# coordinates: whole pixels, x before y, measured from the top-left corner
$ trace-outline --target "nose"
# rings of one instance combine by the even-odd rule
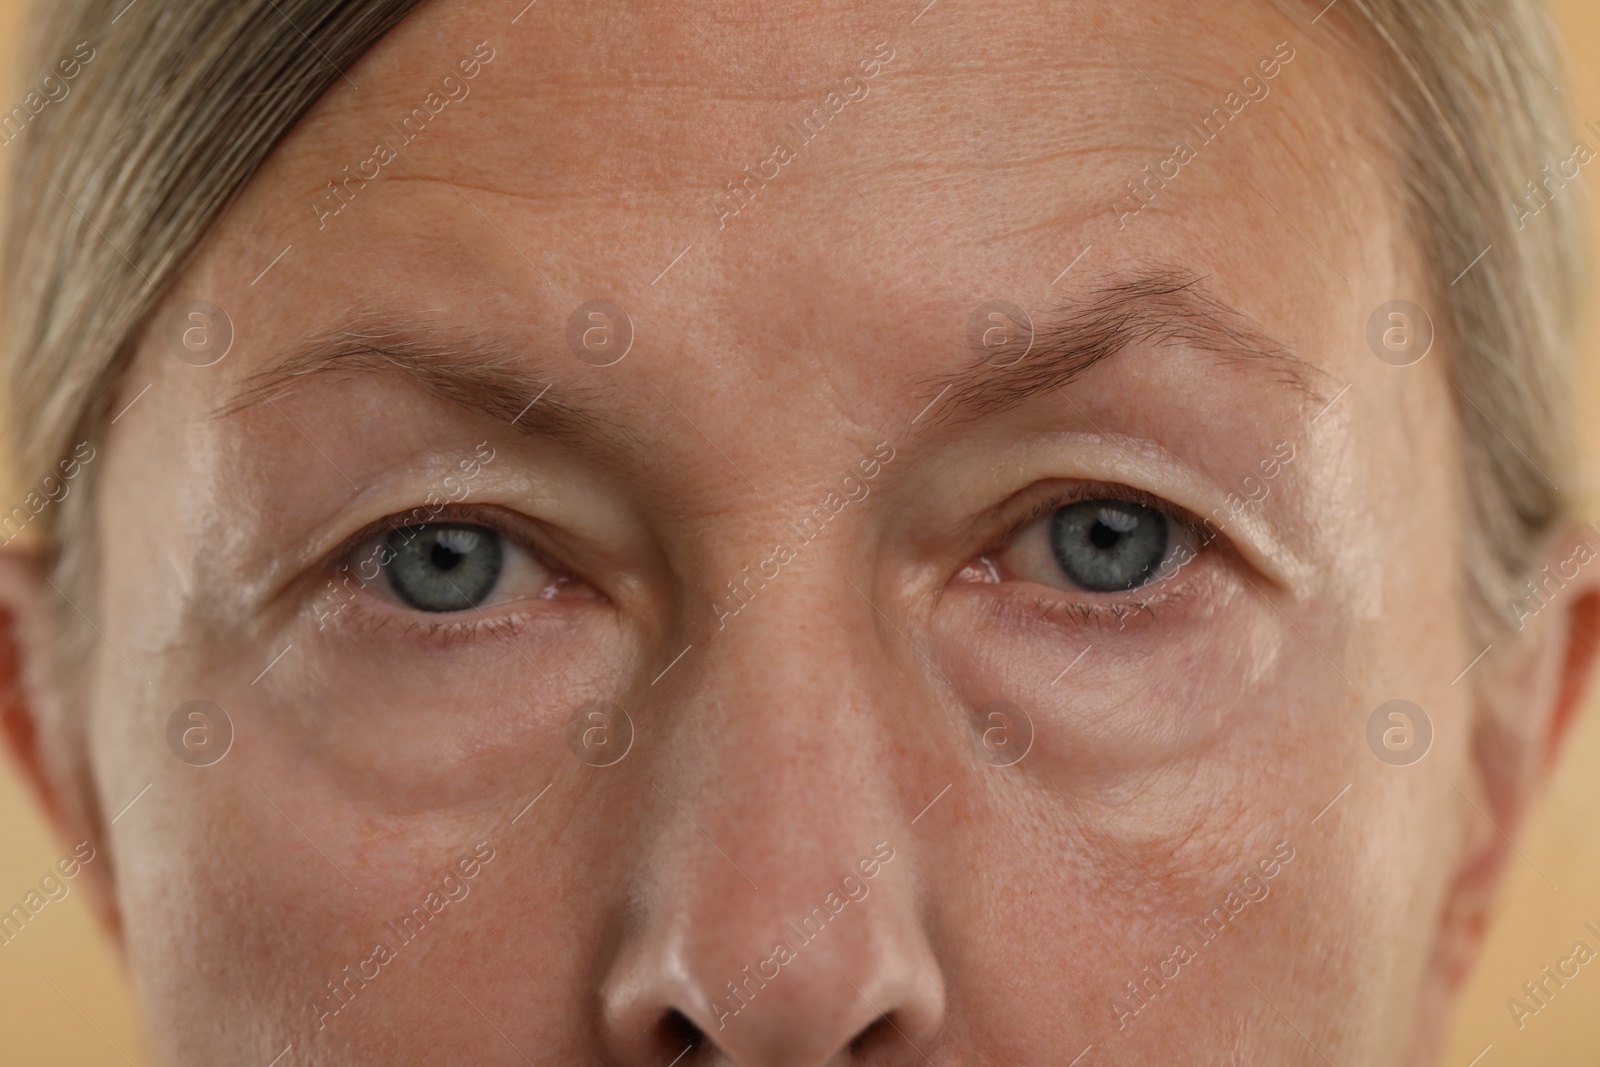
[[[937,964],[920,933],[900,917],[883,918],[848,912],[858,904],[894,905],[873,895],[833,912],[821,897],[810,911],[792,909],[793,920],[778,920],[776,907],[768,923],[736,924],[746,930],[761,924],[772,929],[766,943],[755,932],[740,937],[725,923],[720,936],[692,921],[668,921],[637,940],[619,960],[603,994],[604,1023],[613,1053],[631,1067],[689,1067],[731,1062],[742,1067],[822,1067],[826,1065],[923,1063],[943,1015],[943,989]]]
[[[862,602],[845,586],[849,599],[824,597],[825,603],[772,603],[770,614],[740,616],[678,680],[652,759],[645,845],[634,866],[636,906],[601,987],[604,1039],[615,1057],[633,1067],[695,1067],[731,1063],[746,1067],[819,1067],[849,1064],[923,1064],[944,1023],[945,987],[927,918],[920,906],[919,876],[904,795],[924,795],[930,759],[916,753],[927,730],[916,730],[903,664],[887,660],[870,619],[851,622]]]

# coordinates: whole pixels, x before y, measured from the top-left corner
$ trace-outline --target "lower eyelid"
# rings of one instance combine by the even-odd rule
[[[1023,589],[1022,583],[1014,583],[1019,587],[993,598],[992,618],[1003,625],[1028,630],[1043,626],[1064,634],[1078,635],[1086,630],[1098,633],[1129,632],[1148,626],[1171,625],[1199,596],[1188,588],[1175,588],[1150,598],[1126,598],[1114,601],[1089,601],[1062,594],[1059,590],[1035,586]]]
[[[392,640],[404,637],[413,637],[439,648],[446,648],[484,638],[501,639],[516,637],[529,631],[537,621],[529,612],[513,612],[494,615],[477,611],[441,613],[431,619],[425,614],[385,600],[381,607],[371,603],[353,602],[345,606],[336,623],[342,628],[366,636],[382,635]]]
[[[351,636],[366,637],[381,636],[389,642],[411,637],[441,650],[481,640],[500,641],[570,624],[570,619],[549,602],[554,599],[574,599],[588,603],[602,601],[601,597],[576,595],[562,598],[570,580],[558,575],[531,595],[490,602],[463,611],[430,613],[411,608],[390,594],[351,592],[312,612],[319,632],[333,631]]]

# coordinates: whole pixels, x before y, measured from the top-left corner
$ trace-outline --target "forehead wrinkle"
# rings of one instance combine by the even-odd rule
[[[1197,273],[1181,268],[1162,266],[1113,275],[1082,298],[1058,305],[1042,323],[1036,322],[1032,351],[1014,367],[998,367],[983,363],[930,379],[925,386],[931,396],[948,390],[929,422],[965,423],[1014,407],[1033,397],[1074,382],[1096,365],[1139,343],[1165,347],[1185,345],[1214,354],[1225,365],[1263,365],[1274,381],[1316,402],[1326,400],[1310,379],[1331,377],[1325,371],[1295,355],[1289,346],[1271,336],[1249,316],[1218,298]]]
[[[594,410],[595,393],[535,375],[526,365],[526,354],[520,346],[471,333],[455,336],[433,327],[413,328],[356,324],[309,338],[276,363],[247,377],[233,395],[210,414],[213,419],[225,419],[262,404],[272,404],[314,381],[344,382],[363,374],[395,375],[456,406],[503,422],[527,436],[539,436],[577,448],[602,451],[637,460],[643,448],[631,430]]]

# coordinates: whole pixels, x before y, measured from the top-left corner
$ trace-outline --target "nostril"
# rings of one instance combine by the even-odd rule
[[[671,1049],[671,1055],[679,1059],[686,1053],[702,1044],[705,1036],[698,1026],[676,1009],[670,1011],[662,1018],[659,1028],[663,1045]]]
[[[926,1062],[930,1062],[926,1053],[907,1033],[917,1033],[920,1029],[914,1019],[899,1011],[891,1011],[887,1014],[878,1016],[862,1028],[848,1043],[849,1062],[914,1062],[906,1058],[908,1053],[914,1053]]]
[[[873,1045],[881,1043],[891,1024],[888,1018],[880,1016],[855,1035],[848,1044],[852,1060],[862,1060]]]

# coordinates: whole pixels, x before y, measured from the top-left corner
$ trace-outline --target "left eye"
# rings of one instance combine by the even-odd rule
[[[1071,587],[1098,593],[1124,592],[1148,584],[1189,539],[1185,528],[1160,510],[1132,500],[1108,497],[1064,504],[1020,531],[1000,556],[1005,569],[1023,579],[1059,586],[1064,578]]]

